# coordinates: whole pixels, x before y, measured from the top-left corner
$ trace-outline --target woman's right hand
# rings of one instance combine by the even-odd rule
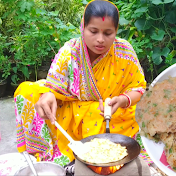
[[[35,109],[41,118],[45,119],[49,119],[53,125],[56,118],[57,102],[56,98],[54,94],[50,92],[48,92],[43,94],[42,95],[36,104],[34,105]]]

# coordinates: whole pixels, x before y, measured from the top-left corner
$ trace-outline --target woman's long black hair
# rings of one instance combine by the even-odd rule
[[[92,17],[102,17],[102,18],[107,16],[112,18],[115,28],[116,30],[118,27],[119,19],[119,15],[118,10],[114,5],[109,2],[102,0],[97,0],[93,1],[89,4],[88,5],[85,11],[84,18],[84,26],[87,26],[88,25],[91,18]]]

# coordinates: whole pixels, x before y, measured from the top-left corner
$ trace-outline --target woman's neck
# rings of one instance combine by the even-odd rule
[[[96,54],[93,52],[88,48],[89,57],[92,64],[93,62],[94,61],[100,56],[100,54]]]

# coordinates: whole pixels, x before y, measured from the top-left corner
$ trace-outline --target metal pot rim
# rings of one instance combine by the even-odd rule
[[[58,167],[63,170],[63,174],[66,175],[66,173],[65,169],[61,166],[55,163],[46,161],[43,161],[39,162],[33,162],[33,165],[38,164],[50,164]],[[19,170],[15,172],[14,176],[16,176],[21,170],[26,168],[30,166],[27,164],[25,165],[18,169]]]

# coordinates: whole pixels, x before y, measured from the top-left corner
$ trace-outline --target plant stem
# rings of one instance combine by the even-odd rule
[[[170,33],[169,33],[166,25],[162,19],[163,25],[164,23],[165,30],[169,37],[169,40],[167,45],[169,45],[172,39]]]
[[[58,40],[59,38],[56,27],[54,25],[56,33]],[[57,41],[59,41],[60,49],[61,47],[60,40]]]
[[[56,56],[56,53],[53,48],[48,41],[46,41],[51,48],[55,54]]]

